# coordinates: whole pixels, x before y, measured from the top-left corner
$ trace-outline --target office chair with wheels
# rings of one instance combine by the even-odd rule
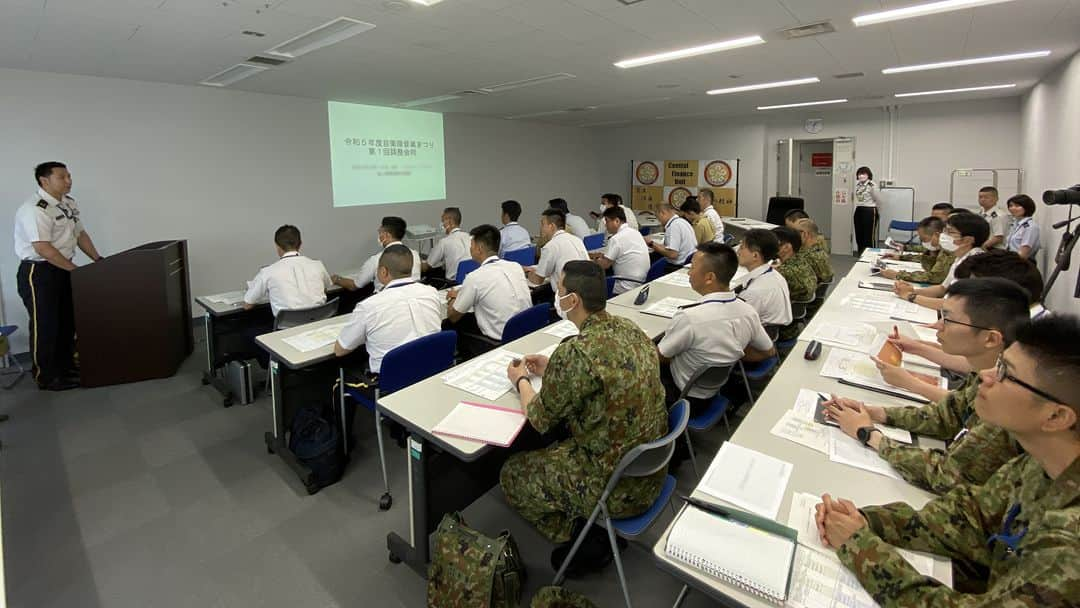
[[[615,535],[629,539],[636,538],[648,530],[671,499],[677,482],[671,474],[666,475],[659,496],[645,512],[635,517],[612,519],[607,509],[607,501],[622,477],[646,477],[667,469],[677,438],[685,432],[689,417],[689,403],[682,399],[675,403],[669,412],[669,432],[658,440],[642,444],[630,450],[617,465],[587,522],[575,541],[559,569],[552,584],[558,587],[563,582],[567,568],[595,522],[601,519],[607,531],[626,605],[632,607],[627,583]]]
[[[357,388],[350,387],[346,384],[345,369],[339,368],[338,388],[343,437],[348,441],[349,429],[345,428],[347,424],[345,397],[349,397],[374,414],[380,462],[384,485],[384,494],[380,497],[379,510],[388,510],[392,504],[385,457],[384,444],[378,400],[381,396],[390,394],[450,368],[453,364],[457,335],[452,331],[442,331],[421,337],[401,345],[388,352],[383,359],[377,384],[374,388],[374,398]]]

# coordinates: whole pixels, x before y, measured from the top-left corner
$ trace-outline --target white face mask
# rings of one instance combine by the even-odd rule
[[[939,247],[935,246],[929,241],[921,241],[921,245],[928,251],[935,251],[939,249]]]
[[[858,183],[863,184],[867,182],[868,178],[865,176],[858,176],[857,179]]]
[[[565,296],[557,297],[555,304],[556,311],[558,315],[561,319],[565,320],[567,319],[567,315],[571,310],[564,310],[561,305],[562,300],[568,297],[573,294],[566,294]]]
[[[953,236],[947,233],[942,233],[939,239],[940,248],[947,252],[954,252],[959,248]]]

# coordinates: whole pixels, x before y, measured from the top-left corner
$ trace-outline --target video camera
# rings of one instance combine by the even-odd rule
[[[1042,199],[1045,204],[1052,205],[1080,205],[1080,183],[1069,188],[1056,190],[1046,190],[1043,194]]]

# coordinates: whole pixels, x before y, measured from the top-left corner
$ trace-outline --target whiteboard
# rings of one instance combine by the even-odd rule
[[[913,187],[882,187],[879,191],[881,200],[878,204],[879,219],[878,240],[884,240],[889,232],[888,227],[891,220],[914,221],[915,191]]]

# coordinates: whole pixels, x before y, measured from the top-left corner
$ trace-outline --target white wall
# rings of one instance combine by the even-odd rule
[[[888,120],[884,109],[878,109],[783,112],[746,118],[669,121],[604,129],[598,136],[599,171],[602,183],[630,184],[629,159],[665,159],[723,157],[741,158],[739,215],[763,217],[768,197],[776,193],[777,177],[776,142],[781,139],[829,139],[842,136],[856,137],[856,163],[872,167],[876,179],[889,178],[886,168]],[[913,186],[916,190],[916,216],[926,216],[932,203],[947,200],[950,170],[963,167],[1017,167],[1020,162],[1020,118],[1018,97],[961,102],[916,104],[901,107],[895,131],[895,169],[892,176],[897,186]],[[824,118],[824,131],[813,136],[802,130],[807,118]]]
[[[1052,259],[1060,242],[1062,230],[1053,230],[1050,225],[1068,217],[1070,208],[1062,206],[1046,206],[1041,203],[1041,191],[1048,189],[1056,189],[1080,183],[1080,54],[1077,54],[1041,81],[1023,98],[1022,109],[1023,141],[1022,158],[1028,173],[1028,191],[1038,203],[1035,217],[1039,222],[1043,241],[1040,267],[1047,278],[1054,265]],[[1072,255],[1072,269],[1058,278],[1045,303],[1052,310],[1080,314],[1080,302],[1072,297],[1080,264],[1077,253],[1079,246]],[[1073,215],[1080,215],[1080,208],[1072,207]],[[1080,225],[1073,223],[1073,232],[1080,230]]]
[[[273,260],[272,230],[284,223],[296,223],[303,232],[306,254],[324,260],[331,271],[357,267],[376,249],[375,234],[380,216],[395,213],[410,222],[438,225],[440,211],[447,203],[461,206],[466,226],[499,221],[498,202],[514,197],[526,207],[524,218],[537,218],[549,198],[562,195],[576,208],[595,206],[603,189],[595,179],[592,131],[448,114],[445,119],[448,201],[339,209],[331,208],[326,113],[324,101],[187,86],[0,69],[0,201],[0,292],[7,322],[26,326],[26,313],[16,289],[16,268],[11,229],[15,208],[35,191],[32,166],[45,160],[61,160],[70,166],[83,219],[101,252],[114,253],[144,242],[170,238],[188,238],[193,293],[204,294],[240,288],[259,268]],[[22,331],[15,350],[26,349],[26,331]]]

